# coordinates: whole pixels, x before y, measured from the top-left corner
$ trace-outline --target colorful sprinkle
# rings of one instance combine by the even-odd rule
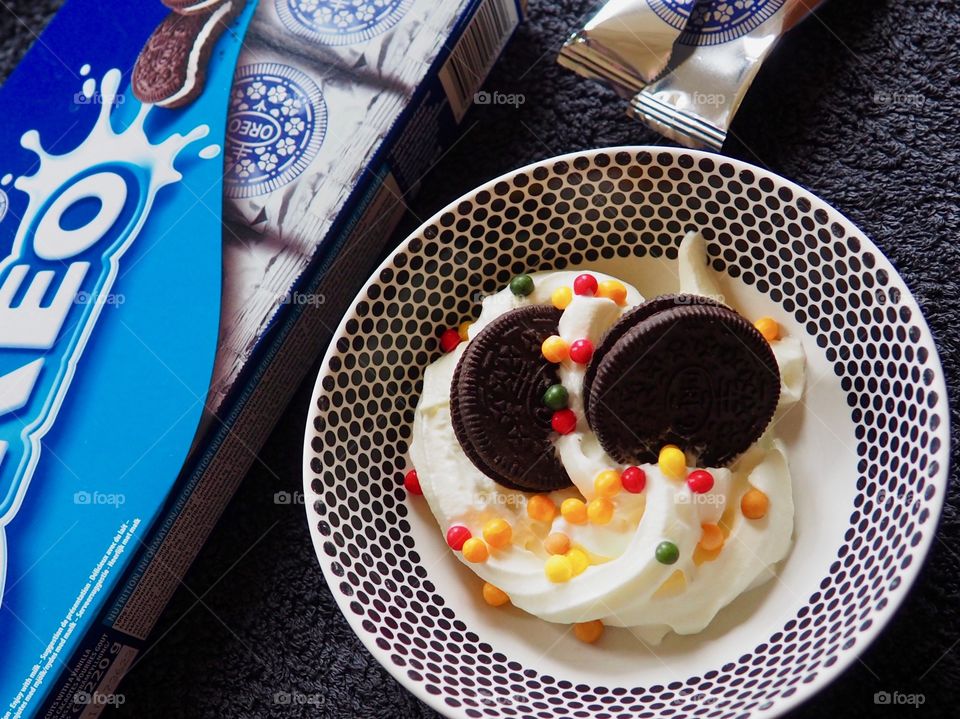
[[[469,330],[473,323],[469,321],[465,321],[458,326],[457,331],[461,341],[467,341],[469,338],[468,334]]]
[[[708,492],[714,487],[714,478],[710,473],[704,470],[696,470],[687,475],[687,484],[691,491],[696,494],[703,494]]]
[[[411,469],[405,474],[403,482],[405,489],[411,494],[418,495],[422,495],[423,493],[419,480],[418,475],[415,469]]]
[[[622,487],[622,479],[620,473],[614,470],[604,470],[597,475],[594,481],[594,491],[598,497],[613,497],[621,491]]]
[[[574,576],[577,576],[587,569],[590,563],[588,556],[584,551],[578,548],[572,548],[564,555],[571,561],[573,568]]]
[[[566,408],[569,400],[569,395],[567,389],[561,384],[554,384],[547,389],[543,396],[543,403],[549,408],[553,410],[560,410]]]
[[[482,530],[483,537],[487,544],[498,549],[506,547],[511,543],[512,537],[512,527],[508,522],[500,518],[495,518],[485,523]]]
[[[577,421],[576,415],[571,409],[562,409],[553,413],[551,420],[551,426],[558,434],[565,435],[572,433],[576,429]]]
[[[754,520],[762,519],[767,514],[769,507],[769,500],[766,494],[759,489],[753,488],[744,493],[740,504],[742,513],[746,518]]]
[[[587,509],[586,505],[582,500],[575,498],[568,498],[562,502],[560,509],[560,513],[566,521],[572,524],[579,525],[586,524],[588,520]]]
[[[568,287],[565,286],[555,289],[551,295],[551,302],[556,309],[564,310],[569,305],[573,297],[573,291]]]
[[[780,327],[776,320],[770,317],[762,317],[753,324],[768,342],[777,341],[780,337]]]
[[[502,606],[510,601],[509,596],[499,588],[489,583],[484,583],[482,590],[482,595],[485,602],[491,606],[496,607]]]
[[[576,295],[585,296],[594,296],[598,288],[598,283],[595,277],[590,274],[581,274],[575,278],[573,285],[573,290]]]
[[[440,337],[440,343],[441,347],[444,352],[449,352],[455,349],[461,342],[461,338],[457,329],[451,328],[443,332]]]
[[[515,295],[524,297],[530,295],[534,290],[534,281],[528,274],[520,274],[513,277],[509,284],[510,291]]]
[[[451,548],[456,551],[460,551],[463,547],[465,542],[471,538],[472,534],[468,528],[462,525],[453,525],[447,530],[446,537],[446,541]]]
[[[571,544],[568,536],[561,532],[556,532],[548,535],[543,544],[544,548],[548,554],[555,555],[565,555],[570,549]]]
[[[667,541],[663,541],[656,546],[655,555],[657,561],[663,564],[670,565],[674,564],[679,558],[679,549],[673,542]]]
[[[659,454],[658,463],[661,472],[669,478],[674,479],[680,479],[684,477],[686,473],[686,461],[684,453],[675,445],[665,445],[661,450]]]
[[[714,552],[723,546],[725,540],[723,532],[717,524],[706,523],[701,526],[702,532],[698,546],[706,552]]]
[[[486,561],[489,556],[489,551],[486,543],[482,540],[478,538],[470,538],[463,544],[462,551],[464,558],[471,563],[481,563]]]
[[[594,349],[592,342],[588,339],[577,339],[569,346],[569,357],[576,363],[585,365],[590,362],[593,355]]]
[[[572,563],[566,556],[560,555],[554,555],[549,557],[544,566],[545,575],[551,582],[558,583],[563,583],[568,581],[574,576]]]
[[[634,466],[626,468],[621,475],[621,483],[624,490],[631,493],[640,493],[644,491],[646,484],[646,474],[641,468]]]
[[[573,632],[577,639],[585,643],[592,644],[599,640],[602,636],[604,632],[604,624],[599,620],[593,620],[593,621],[577,623],[573,625]]]
[[[614,504],[608,499],[604,497],[598,497],[591,500],[587,505],[587,513],[589,521],[594,524],[603,525],[607,524],[612,520],[614,511]]]
[[[545,339],[541,346],[541,351],[543,356],[548,362],[557,363],[563,362],[569,355],[569,345],[563,338],[554,335]]]
[[[622,306],[626,303],[627,293],[626,287],[620,282],[615,280],[606,280],[599,283],[596,296],[610,299]]]
[[[528,516],[535,521],[548,522],[552,521],[557,513],[557,508],[554,502],[546,495],[534,495],[528,499],[526,507]]]

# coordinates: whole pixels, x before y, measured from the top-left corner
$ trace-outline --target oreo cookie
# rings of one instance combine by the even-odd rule
[[[550,491],[570,486],[571,482],[551,441],[551,410],[544,405],[542,398],[547,388],[560,381],[556,366],[546,361],[541,354],[541,344],[549,335],[556,334],[561,311],[551,306],[531,305],[508,311],[490,323],[468,344],[460,359],[451,384],[451,417],[454,430],[461,447],[476,467],[500,484],[510,489],[534,492]]]
[[[587,420],[605,451],[620,463],[656,462],[662,445],[675,444],[696,457],[698,466],[723,466],[730,463],[760,437],[772,418],[779,398],[780,381],[778,364],[768,342],[745,318],[725,306],[713,304],[677,305],[676,298],[657,298],[623,317],[601,342],[602,353],[597,352],[587,373],[592,373],[592,382],[583,388]]]
[[[139,55],[133,71],[132,88],[136,97],[142,102],[172,109],[188,105],[201,94],[205,83],[207,65],[217,40],[243,7],[241,0],[224,0],[211,10],[187,14],[171,13],[156,29]]]
[[[166,7],[178,14],[187,15],[208,11],[212,11],[215,7],[225,2],[227,0],[160,0]]]

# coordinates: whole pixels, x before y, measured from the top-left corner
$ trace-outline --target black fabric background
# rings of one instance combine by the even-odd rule
[[[960,285],[959,206],[960,16],[952,0],[830,0],[819,13],[789,36],[761,72],[735,123],[726,154],[766,167],[809,188],[855,221],[893,261],[924,309],[937,341],[953,400],[960,385]],[[120,688],[126,705],[106,712],[124,717],[434,717],[365,652],[336,607],[315,560],[301,506],[275,505],[275,492],[300,490],[301,439],[313,378],[303,385],[153,634],[151,647]],[[519,32],[486,84],[487,89],[525,95],[522,107],[478,106],[465,117],[462,139],[431,172],[411,210],[422,219],[481,182],[525,163],[565,152],[610,145],[659,143],[659,137],[625,117],[623,105],[612,93],[559,68],[553,61],[560,43],[590,7],[589,0],[531,1],[530,20]],[[954,466],[949,497],[931,554],[912,593],[882,636],[838,680],[790,717],[960,717],[960,526]],[[0,0],[0,71],[6,76],[60,3],[56,0]],[[925,704],[920,709],[875,707],[872,694],[879,690],[925,694]],[[322,706],[277,704],[277,692],[317,695]],[[954,441],[958,420],[953,402]]]

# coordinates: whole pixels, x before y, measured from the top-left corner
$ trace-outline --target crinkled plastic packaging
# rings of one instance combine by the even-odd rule
[[[668,138],[688,147],[720,150],[727,136],[730,124],[761,65],[785,33],[823,0],[609,0],[583,28],[574,33],[562,50],[558,62],[584,76],[610,83],[619,94],[629,98],[629,113]]]

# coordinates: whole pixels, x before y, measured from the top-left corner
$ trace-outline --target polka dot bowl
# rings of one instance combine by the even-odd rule
[[[935,531],[945,489],[949,450],[947,402],[941,368],[928,328],[913,297],[886,258],[851,222],[809,192],[766,171],[721,156],[660,148],[613,148],[546,160],[496,179],[448,206],[411,235],[370,279],[341,323],[322,365],[306,430],[304,468],[306,508],[315,548],[330,589],[365,646],[399,681],[432,707],[450,717],[713,717],[722,719],[778,716],[839,674],[887,623],[918,572]],[[439,333],[476,315],[481,298],[504,287],[514,273],[584,267],[624,277],[649,297],[673,289],[678,242],[690,229],[701,229],[728,301],[751,318],[771,314],[804,343],[809,365],[804,400],[777,427],[789,450],[796,505],[795,545],[774,580],[741,596],[698,636],[668,636],[660,647],[648,647],[628,630],[610,629],[596,645],[584,645],[564,626],[545,623],[510,606],[493,609],[482,602],[479,579],[453,557],[422,498],[406,496],[402,483],[424,368],[440,354]]]

